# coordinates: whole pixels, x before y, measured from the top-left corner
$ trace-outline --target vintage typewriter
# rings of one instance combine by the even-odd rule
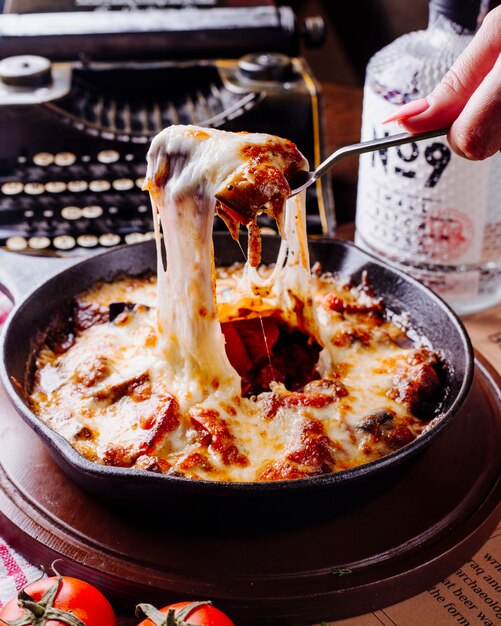
[[[145,169],[145,155],[152,137],[169,124],[194,124],[225,129],[267,132],[293,139],[314,166],[323,158],[321,95],[317,84],[303,59],[297,56],[301,33],[317,44],[322,36],[322,24],[314,17],[300,27],[291,8],[263,0],[251,2],[206,0],[160,1],[77,0],[73,1],[7,0],[0,18],[0,246],[19,251],[69,254],[152,238],[153,226],[148,196],[141,190]],[[331,233],[334,227],[333,206],[329,181],[325,178],[307,197],[309,234]],[[275,228],[263,218],[262,228]],[[223,228],[216,217],[216,229]]]

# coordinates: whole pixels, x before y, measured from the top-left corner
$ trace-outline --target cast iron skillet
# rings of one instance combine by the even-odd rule
[[[405,471],[405,462],[427,446],[452,420],[465,399],[472,380],[473,364],[472,347],[463,325],[443,301],[419,283],[348,243],[329,239],[310,241],[311,261],[320,261],[325,271],[339,272],[359,282],[365,269],[378,295],[382,296],[388,308],[395,313],[410,311],[413,329],[429,338],[434,347],[442,349],[448,365],[448,391],[440,419],[433,428],[403,448],[379,460],[342,472],[305,479],[262,483],[225,483],[193,480],[118,467],[100,466],[81,457],[66,440],[39,421],[25,403],[11,379],[25,381],[27,365],[38,331],[47,327],[55,312],[62,309],[69,299],[86,289],[97,280],[109,281],[121,274],[138,275],[156,270],[154,241],[117,248],[82,261],[29,258],[0,251],[0,283],[5,291],[19,301],[4,330],[0,374],[10,399],[21,416],[46,443],[53,458],[74,481],[100,498],[120,504],[140,506],[145,503],[176,505],[178,511],[197,498],[197,510],[217,511],[219,516],[223,510],[254,516],[289,515],[312,508],[317,509],[352,500],[358,492],[365,497],[376,494],[387,478],[398,479]],[[216,264],[225,265],[242,260],[242,251],[227,234],[215,234]],[[274,262],[279,243],[278,238],[266,237],[263,243],[263,262]],[[65,268],[51,276],[61,265]]]

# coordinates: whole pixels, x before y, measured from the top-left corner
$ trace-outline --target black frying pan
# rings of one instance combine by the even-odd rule
[[[384,479],[397,479],[405,470],[405,462],[429,445],[453,419],[465,399],[472,380],[473,360],[471,344],[462,323],[441,299],[419,283],[347,242],[326,239],[310,241],[311,260],[320,262],[324,270],[350,276],[358,283],[365,269],[378,295],[383,297],[388,309],[396,313],[410,312],[413,329],[428,338],[435,349],[441,348],[449,367],[447,377],[448,392],[440,418],[430,430],[403,448],[379,460],[338,473],[291,481],[256,483],[225,483],[193,480],[118,467],[100,466],[81,457],[66,440],[39,421],[26,404],[10,378],[26,381],[27,366],[39,335],[68,301],[98,280],[111,280],[121,274],[139,275],[156,270],[156,256],[154,241],[120,247],[77,263],[73,260],[35,259],[0,251],[0,284],[18,302],[4,329],[2,345],[1,379],[12,402],[21,416],[45,442],[58,465],[77,483],[100,498],[120,504],[161,503],[182,505],[197,497],[197,511],[220,511],[227,505],[234,515],[255,516],[266,515],[267,519],[278,510],[283,515],[312,508],[325,510],[331,501],[338,507],[359,497],[371,497],[384,487]],[[227,234],[215,234],[216,264],[225,265],[242,260],[242,251]],[[263,244],[263,263],[274,262],[280,241],[274,237],[265,237]]]

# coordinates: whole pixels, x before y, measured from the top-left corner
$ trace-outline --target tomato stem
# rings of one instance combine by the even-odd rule
[[[66,612],[54,607],[53,605],[62,583],[62,578],[58,573],[56,582],[48,589],[39,601],[35,601],[25,590],[26,586],[19,592],[17,601],[18,606],[25,611],[22,616],[11,621],[4,620],[0,620],[8,626],[44,626],[51,620],[59,620],[60,622],[69,626],[86,626],[81,620],[71,612]]]
[[[211,601],[199,601],[197,602],[192,602],[178,609],[177,611],[173,608],[169,608],[167,613],[162,613],[152,605],[144,603],[136,606],[136,616],[141,611],[147,617],[157,626],[196,626],[185,620],[197,607],[202,606],[211,605]]]

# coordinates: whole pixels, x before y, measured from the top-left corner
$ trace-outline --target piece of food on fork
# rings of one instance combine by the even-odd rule
[[[160,136],[165,133],[165,139],[161,137],[164,152],[162,162],[156,163],[154,174],[146,181],[146,188],[153,194],[164,187],[167,180],[177,173],[181,175],[184,183],[191,182],[205,185],[204,194],[209,193],[217,199],[215,211],[226,223],[233,237],[237,237],[239,227],[242,223],[252,229],[259,213],[266,213],[276,220],[278,229],[282,233],[284,204],[291,191],[289,181],[301,170],[308,171],[308,163],[295,144],[289,140],[263,133],[235,133],[192,126],[178,126],[167,129]],[[190,163],[201,162],[205,164],[203,181],[192,175]],[[192,192],[200,191],[194,188]]]

